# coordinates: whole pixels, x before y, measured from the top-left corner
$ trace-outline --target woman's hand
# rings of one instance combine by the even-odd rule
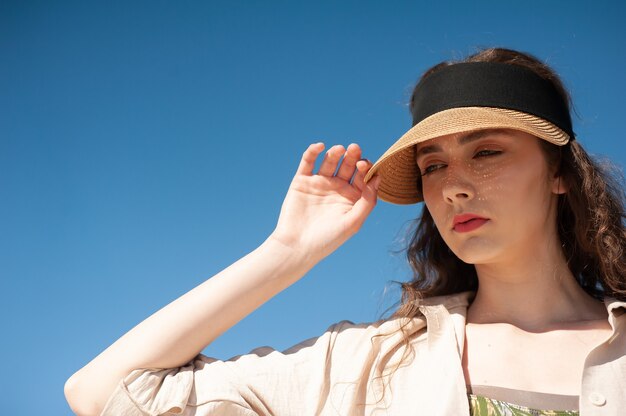
[[[377,188],[379,180],[377,176],[366,185],[363,180],[367,172],[372,166],[370,162],[361,159],[361,149],[357,144],[350,144],[347,149],[340,145],[333,146],[326,153],[317,174],[313,172],[316,159],[324,149],[324,143],[311,144],[304,154],[284,200],[276,229],[270,237],[293,250],[307,262],[316,263],[332,252],[358,231],[377,202]]]

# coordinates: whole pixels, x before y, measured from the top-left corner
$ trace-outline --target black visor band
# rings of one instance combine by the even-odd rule
[[[421,81],[416,88],[412,104],[413,125],[440,111],[462,107],[491,107],[515,110],[537,116],[554,124],[574,139],[571,119],[567,104],[551,82],[542,78],[531,70],[522,66],[511,64],[483,62],[453,64],[436,71]]]

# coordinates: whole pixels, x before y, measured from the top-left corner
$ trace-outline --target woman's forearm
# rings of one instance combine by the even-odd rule
[[[71,377],[65,387],[67,400],[78,414],[98,414],[121,379],[133,370],[139,368],[168,368],[181,366],[192,359],[216,338],[275,295],[302,277],[313,265],[314,261],[304,258],[270,236],[260,247],[219,273],[161,309],[133,328]]]

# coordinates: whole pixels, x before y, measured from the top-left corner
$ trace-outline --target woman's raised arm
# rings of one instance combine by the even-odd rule
[[[283,204],[276,229],[259,247],[227,268],[161,309],[133,328],[68,379],[65,386],[66,399],[77,415],[98,415],[120,380],[136,368],[169,368],[182,366],[191,360],[215,339],[268,300],[301,278],[312,267],[357,232],[376,203],[377,177],[366,185],[363,179],[371,163],[361,160],[361,150],[358,145],[334,146],[327,152],[317,174],[313,173],[315,161],[324,148],[323,143],[311,144],[304,153]]]

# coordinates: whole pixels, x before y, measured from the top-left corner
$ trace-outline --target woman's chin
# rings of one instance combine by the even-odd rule
[[[451,249],[456,256],[465,263],[472,264],[485,264],[493,261],[497,256],[498,247],[495,245],[481,239],[481,241],[467,241],[463,244],[455,247],[451,247]]]

